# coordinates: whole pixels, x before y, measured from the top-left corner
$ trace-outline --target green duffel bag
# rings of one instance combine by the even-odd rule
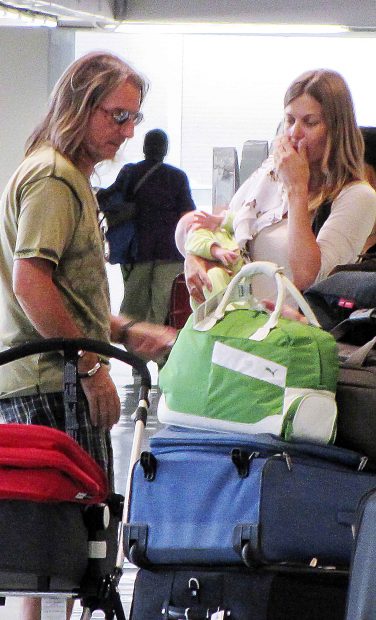
[[[312,311],[300,293],[275,263],[255,262],[244,266],[231,282],[213,311],[213,298],[198,308],[181,331],[160,376],[161,397],[158,408],[158,418],[163,423],[204,429],[252,433],[272,433],[288,440],[305,440],[322,443],[334,442],[337,412],[335,396],[339,366],[336,342],[330,334],[321,329]],[[275,310],[270,314],[249,294],[247,303],[239,302],[248,282],[259,273],[275,279],[277,291]],[[282,318],[281,312],[286,290],[297,303],[308,320],[308,323]]]

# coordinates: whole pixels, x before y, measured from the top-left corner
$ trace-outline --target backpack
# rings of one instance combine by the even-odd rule
[[[107,220],[107,229],[105,234],[106,242],[105,259],[111,264],[133,265],[137,257],[138,243],[135,223],[133,219],[126,219],[114,225],[109,225],[110,218],[107,219],[107,215],[105,212],[105,216]]]
[[[136,207],[135,202],[125,202],[124,198],[125,192],[123,186],[119,189],[115,184],[106,189],[100,189],[97,193],[97,198],[101,211],[102,216],[100,220],[100,226],[104,229],[105,245],[105,258],[111,264],[133,264],[137,256],[137,242],[135,221]]]
[[[97,194],[97,199],[103,214],[102,221],[105,220],[104,226],[106,243],[105,252],[105,258],[111,264],[120,264],[132,266],[137,259],[138,247],[137,231],[135,222],[136,208],[135,195],[148,178],[155,170],[161,166],[162,162],[157,162],[138,181],[132,191],[132,201],[126,201],[125,198],[129,181],[129,175],[126,175],[120,188],[116,183],[106,189],[100,189]]]
[[[343,333],[347,331],[348,341],[354,344],[362,345],[374,335],[375,327],[372,312],[376,315],[376,254],[367,253],[360,256],[358,262],[352,264],[338,265],[326,279],[314,284],[304,292],[304,296],[314,312],[323,328],[329,331],[336,330],[335,336],[339,339],[339,329],[341,324]]]

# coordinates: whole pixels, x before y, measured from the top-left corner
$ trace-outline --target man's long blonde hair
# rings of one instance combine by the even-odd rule
[[[318,69],[305,72],[293,81],[285,94],[284,103],[285,108],[296,98],[304,94],[311,95],[322,107],[323,117],[327,127],[327,140],[321,168],[324,180],[319,193],[311,202],[310,209],[314,209],[326,200],[332,201],[346,184],[364,179],[364,141],[356,122],[353,102],[349,88],[341,75],[334,71],[325,69]]]
[[[140,101],[142,102],[148,89],[148,85],[145,79],[120,58],[107,52],[92,52],[78,59],[69,66],[57,83],[51,95],[46,116],[33,132],[26,142],[25,154],[28,155],[44,143],[48,143],[76,164],[84,153],[84,142],[89,120],[92,113],[110,93],[126,80],[132,82],[140,91]]]

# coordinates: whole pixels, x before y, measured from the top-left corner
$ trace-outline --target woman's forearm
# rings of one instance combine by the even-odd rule
[[[314,282],[320,269],[321,261],[321,252],[311,227],[311,217],[308,211],[308,198],[306,193],[292,193],[289,196],[288,231],[288,257],[294,283],[299,290],[304,290]]]

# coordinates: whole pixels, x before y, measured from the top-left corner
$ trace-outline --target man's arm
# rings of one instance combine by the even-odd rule
[[[37,331],[45,338],[57,337],[72,338],[78,338],[85,337],[69,312],[59,291],[52,279],[54,263],[45,259],[37,258],[15,259],[13,271],[13,291],[24,312]],[[94,426],[109,428],[118,421],[120,414],[120,403],[115,386],[112,381],[107,366],[101,366],[100,370],[90,377],[81,380],[84,392],[88,400],[91,419]],[[79,371],[84,373],[93,368],[98,361],[98,356],[94,353],[86,352],[84,356],[78,361]]]
[[[196,208],[195,204],[193,200],[190,186],[188,178],[186,174],[182,171],[180,171],[181,175],[180,176],[181,183],[177,194],[175,202],[182,216],[183,215],[188,212],[195,210]]]

